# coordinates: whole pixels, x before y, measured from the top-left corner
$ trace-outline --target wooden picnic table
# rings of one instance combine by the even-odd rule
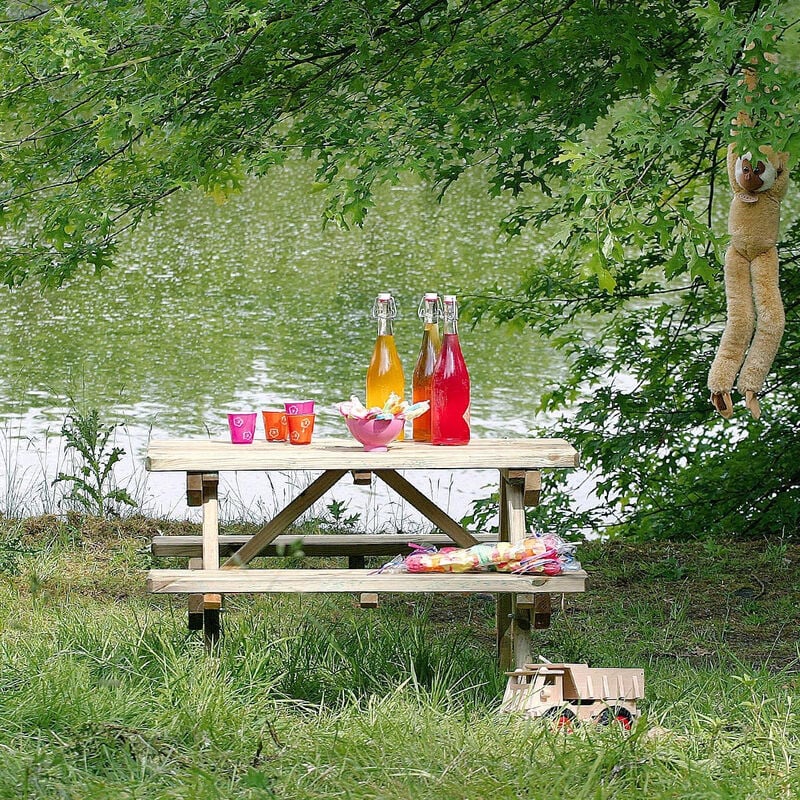
[[[432,536],[441,542],[442,534],[458,546],[468,547],[488,538],[468,531],[402,475],[403,470],[460,470],[494,469],[499,471],[499,540],[515,542],[526,538],[525,507],[539,503],[542,469],[571,469],[578,465],[578,453],[568,442],[558,439],[475,439],[465,446],[446,447],[410,441],[392,443],[387,452],[366,452],[354,440],[322,439],[303,446],[264,441],[242,446],[219,440],[153,440],[147,448],[146,469],[152,472],[186,472],[187,504],[202,507],[202,537],[162,536],[152,546],[155,555],[190,555],[190,570],[152,569],[147,577],[148,590],[155,593],[185,593],[190,595],[190,621],[194,613],[195,627],[203,626],[208,641],[219,635],[219,610],[223,594],[271,592],[488,592],[497,593],[497,641],[501,665],[522,664],[531,659],[529,629],[549,625],[551,593],[584,591],[586,575],[582,570],[554,576],[493,573],[431,574],[380,574],[368,569],[247,569],[253,557],[280,553],[275,543],[291,539],[285,530],[338,481],[351,473],[356,483],[369,484],[374,476],[388,485],[443,533]],[[321,474],[250,537],[221,537],[219,533],[217,488],[221,471],[296,471]],[[326,553],[336,546],[355,563],[365,555],[381,551],[382,534],[347,534],[326,549],[321,536],[311,537]]]

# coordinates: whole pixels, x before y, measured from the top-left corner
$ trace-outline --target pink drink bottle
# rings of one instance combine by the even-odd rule
[[[441,351],[433,374],[431,388],[431,442],[435,445],[467,445],[470,439],[470,378],[462,353],[457,330],[457,305],[455,295],[444,295],[443,316],[444,332]]]

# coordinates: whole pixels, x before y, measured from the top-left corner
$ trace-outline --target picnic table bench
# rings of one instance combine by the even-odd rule
[[[526,537],[525,507],[539,503],[542,470],[576,468],[579,455],[567,441],[556,439],[477,439],[462,447],[442,447],[412,441],[394,442],[386,452],[366,452],[353,440],[322,439],[303,446],[261,441],[245,446],[218,440],[152,440],[147,449],[146,469],[152,472],[186,472],[187,505],[202,507],[202,535],[156,537],[152,544],[153,555],[188,557],[190,569],[152,569],[146,578],[149,592],[190,595],[190,626],[203,628],[208,642],[219,636],[219,613],[222,595],[236,593],[287,592],[340,592],[363,593],[394,592],[497,593],[497,643],[501,666],[531,661],[530,629],[549,625],[551,593],[583,592],[587,575],[582,570],[555,576],[496,573],[428,574],[380,573],[364,568],[364,556],[393,554],[402,551],[411,540],[468,547],[485,540],[519,541]],[[284,531],[320,497],[349,473],[357,483],[369,484],[376,476],[432,522],[441,533],[418,537],[377,534],[318,535],[301,537]],[[319,474],[253,536],[219,536],[218,503],[219,473],[229,471],[298,471]],[[468,470],[491,469],[499,471],[499,537],[471,533],[401,475],[400,470]],[[255,557],[285,554],[300,538],[304,555],[343,555],[349,558],[349,569],[247,569]]]

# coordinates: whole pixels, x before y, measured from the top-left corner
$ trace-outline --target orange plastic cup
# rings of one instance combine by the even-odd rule
[[[287,418],[290,443],[294,445],[303,445],[311,442],[315,419],[315,414],[289,414]]]
[[[266,439],[268,441],[285,441],[288,437],[288,431],[287,416],[285,412],[276,410],[264,410],[262,413]]]

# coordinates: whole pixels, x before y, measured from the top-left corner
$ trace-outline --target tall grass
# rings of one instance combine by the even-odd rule
[[[685,663],[655,662],[648,667],[645,714],[629,736],[614,727],[583,726],[568,735],[546,725],[495,713],[505,678],[496,669],[490,644],[466,624],[436,625],[422,600],[410,616],[392,605],[368,613],[354,607],[348,598],[279,596],[237,601],[228,610],[222,647],[209,656],[198,638],[185,632],[184,605],[163,598],[94,596],[84,588],[76,594],[62,570],[33,590],[21,577],[0,584],[0,798],[270,798],[481,798],[617,798],[790,799],[799,795],[800,728],[797,712],[798,674],[791,667],[771,674],[728,661],[724,666],[695,668]],[[585,656],[596,663],[619,663],[619,641],[612,635],[586,643]]]

